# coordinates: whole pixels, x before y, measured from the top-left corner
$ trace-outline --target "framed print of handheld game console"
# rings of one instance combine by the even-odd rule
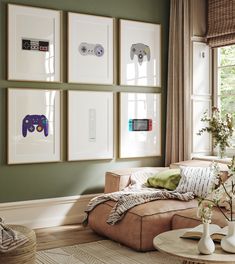
[[[120,93],[120,128],[119,135],[120,137],[119,156],[121,158],[148,157],[153,156],[161,156],[161,94],[155,93],[124,93]]]

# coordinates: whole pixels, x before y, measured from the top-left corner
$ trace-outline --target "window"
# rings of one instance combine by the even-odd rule
[[[217,49],[217,59],[216,72],[215,74],[217,77],[215,88],[215,92],[217,104],[221,111],[222,115],[225,115],[225,113],[231,113],[235,121],[235,45],[229,45],[231,46],[222,47]],[[235,132],[232,141],[233,148],[235,148]]]

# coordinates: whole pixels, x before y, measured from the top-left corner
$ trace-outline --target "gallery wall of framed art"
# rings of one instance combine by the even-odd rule
[[[17,5],[9,4],[8,7],[8,80],[32,81],[53,82],[61,82],[61,11],[41,8]]]
[[[169,0],[157,1],[153,0],[145,1],[143,6],[143,0],[135,0],[135,4],[130,0],[126,0],[124,5],[116,1],[99,0],[81,1],[74,0],[66,1],[49,0],[45,1],[29,0],[2,0],[0,10],[0,61],[0,117],[1,122],[0,139],[0,172],[1,176],[0,193],[0,202],[10,202],[78,195],[103,192],[105,172],[114,170],[127,168],[160,166],[164,165],[165,113],[166,108],[167,60],[169,13]],[[43,163],[37,161],[16,163],[15,158],[8,166],[8,128],[7,121],[8,117],[7,96],[8,87],[21,91],[25,89],[36,90],[59,90],[61,94],[61,126],[60,143],[61,155],[59,161],[51,162],[43,161]],[[67,113],[68,107],[67,103],[68,91],[113,92],[113,157],[106,159],[88,159],[68,161],[68,120]],[[102,84],[94,81],[84,82],[68,82],[68,75],[69,68],[68,61],[69,48],[68,43],[68,13],[97,17],[113,19],[113,70],[114,74],[113,83],[109,84]],[[162,156],[127,158],[119,158],[119,103],[118,98],[119,92],[150,93],[162,93]],[[161,53],[162,57],[161,72],[161,86],[136,86],[120,84],[120,73],[119,68],[121,51],[120,50],[119,36],[121,30],[119,26],[120,19],[136,22],[140,22],[161,25]],[[39,73],[45,71],[44,61],[38,64],[32,63],[34,59],[21,68],[30,67],[28,76],[15,76],[8,79],[8,52],[15,44],[8,41],[8,5],[12,5],[26,9],[40,10],[39,15],[39,21],[43,20],[42,25],[31,21],[37,17],[33,11],[29,20],[27,12],[17,21],[31,20],[23,29],[27,34],[22,34],[21,45],[23,40],[31,46],[24,50],[28,57],[42,55],[46,56],[49,36],[37,35],[38,30],[43,33],[48,31],[45,25],[48,21],[46,17],[47,11],[52,11],[49,21],[60,21],[61,27],[56,27],[60,33],[60,62],[61,74],[56,81],[39,77],[33,79],[34,74],[30,74],[39,68]],[[27,132],[26,140],[29,134],[33,137],[44,136],[44,132],[37,132],[37,125],[34,125],[35,132]],[[26,39],[29,31],[33,26],[35,30],[30,32],[30,38]],[[39,47],[46,50],[42,54],[38,51]],[[16,73],[19,74],[21,69],[18,64]],[[133,59],[138,62],[136,54]],[[30,115],[40,115],[34,112]],[[142,64],[147,60],[146,55]],[[98,22],[94,22],[94,29]],[[46,41],[39,45],[39,41]],[[88,39],[83,41],[89,43]],[[19,45],[18,50],[22,52]],[[54,15],[60,13],[60,16]]]
[[[8,80],[16,80],[57,82],[61,81],[61,11],[8,4]],[[60,128],[59,116],[60,110],[59,91],[51,90],[40,90],[8,89],[8,115],[9,127],[8,138],[9,154],[8,159],[9,163],[47,162],[60,160]],[[110,85],[114,84],[114,18],[71,12],[67,12],[67,49],[68,53],[67,68],[67,83]],[[113,147],[113,92],[70,90],[68,94],[67,108],[68,114],[68,147],[68,161],[100,159],[110,159],[114,158]],[[161,87],[161,25],[136,21],[119,19],[120,50],[120,68],[119,75],[120,85],[129,86]],[[146,93],[120,93],[120,153],[119,158],[161,156],[161,99],[160,94]],[[47,105],[47,100],[51,101],[53,105]],[[19,104],[24,104],[21,110]]]
[[[61,161],[61,93],[59,90],[33,89],[9,88],[8,91],[8,164],[32,163],[53,162]]]

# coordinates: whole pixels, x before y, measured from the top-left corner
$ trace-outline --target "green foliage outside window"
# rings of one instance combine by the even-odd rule
[[[218,49],[218,101],[222,116],[226,116],[226,113],[231,113],[233,117],[233,120],[235,120],[235,45],[233,45],[224,47]],[[233,147],[235,144],[235,133],[233,136],[233,141],[232,139]]]

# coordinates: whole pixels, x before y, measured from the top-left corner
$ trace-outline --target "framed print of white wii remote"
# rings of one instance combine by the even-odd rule
[[[85,83],[104,84],[108,85],[113,84],[113,18],[73,13],[68,13],[68,83]]]
[[[42,8],[24,6],[9,4],[8,7],[8,80],[34,81],[53,82],[61,82],[61,11],[53,10]]]
[[[82,91],[70,90],[68,93],[68,161],[81,160],[104,159],[113,159],[113,92],[104,92]]]

